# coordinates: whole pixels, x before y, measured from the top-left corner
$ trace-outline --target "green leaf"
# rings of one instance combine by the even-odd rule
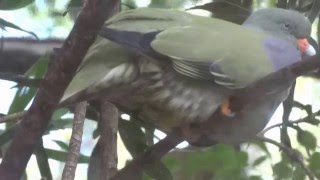
[[[233,177],[231,176],[237,177],[240,175],[241,171],[247,163],[247,157],[246,153],[242,152],[235,152],[234,148],[231,146],[220,144],[214,146],[211,150],[191,153],[185,158],[186,160],[185,165],[186,169],[186,173],[190,175],[194,174],[200,171],[213,171],[217,177]]]
[[[10,107],[9,110],[8,114],[19,112],[23,111],[30,102],[35,95],[37,91],[37,89],[33,87],[20,87],[22,88],[18,88],[18,89]],[[40,58],[26,73],[27,76],[31,76],[35,78],[40,78],[43,76],[47,69],[48,63],[48,56],[43,56],[45,57]]]
[[[316,152],[312,154],[309,160],[309,166],[310,168],[316,176],[318,178],[320,178],[320,162],[319,164],[320,160],[320,152]]]
[[[156,180],[173,180],[173,179],[172,175],[170,171],[163,163],[158,161],[159,162],[156,162],[151,165],[145,170],[148,175],[152,178]]]
[[[67,153],[67,152],[60,151],[51,149],[47,149],[47,148],[45,149],[47,154],[49,158],[59,161],[64,162],[66,161]],[[89,157],[81,154],[80,155],[78,162],[79,163],[88,163],[89,161]]]
[[[100,135],[99,133],[99,129],[97,128],[93,131],[92,138],[95,139]]]
[[[27,106],[33,98],[35,95],[37,91],[37,89],[33,87],[22,87],[18,89],[13,100],[9,109],[8,114],[10,114],[19,112],[24,111]]]
[[[267,154],[268,157],[271,157],[271,155],[266,145],[263,141],[252,141],[254,142],[250,142],[255,145],[256,145]]]
[[[303,169],[300,165],[296,165],[295,168],[295,170],[293,172],[292,180],[301,180],[305,179],[306,175],[305,171]]]
[[[11,141],[11,139],[18,127],[20,123],[17,123],[12,125],[8,128],[6,128],[6,129],[0,136],[0,147],[4,147],[5,145],[6,144]]]
[[[61,108],[57,110],[56,109],[52,117],[52,120],[57,120],[63,118],[61,117],[65,115],[70,111],[66,108]]]
[[[169,154],[167,155],[163,158],[163,160],[167,166],[170,170],[178,169],[181,165],[181,163],[180,159],[175,156]]]
[[[70,0],[69,5],[68,3],[68,7],[82,7],[83,1],[81,0]]]
[[[34,153],[36,156],[38,167],[40,171],[41,177],[44,179],[52,180],[52,176],[50,167],[48,162],[48,158],[44,148],[42,139],[41,139],[36,148],[34,152]]]
[[[308,131],[302,130],[298,130],[297,138],[298,142],[308,150],[315,150],[317,144],[317,140],[315,136],[313,134]]]
[[[248,156],[247,152],[239,151],[241,152],[237,152],[236,154],[237,158],[238,169],[239,167],[240,169],[246,167],[248,164],[247,165],[248,161]]]
[[[39,40],[39,39],[36,34],[30,31],[25,30],[16,25],[1,18],[0,19],[0,27],[3,28],[7,27],[15,29],[20,31],[25,32],[33,36],[38,40]]]
[[[58,146],[64,150],[68,151],[67,150],[69,149],[68,144],[62,141],[57,140],[53,140]]]
[[[22,8],[34,2],[34,0],[1,0],[0,3],[0,10],[10,10]]]
[[[42,57],[38,59],[38,60],[25,74],[29,76],[31,76],[35,78],[42,78],[46,72],[48,67],[49,59],[49,55],[46,55]]]
[[[249,180],[263,180],[262,177],[258,176],[251,176],[250,175]]]
[[[287,161],[281,161],[277,163],[272,167],[273,169],[273,174],[275,178],[275,179],[279,179],[279,180],[291,178],[292,176],[293,171],[291,166],[290,165]]]
[[[55,120],[50,122],[49,129],[50,131],[54,130],[58,130],[67,128],[71,128],[72,127],[73,119],[69,118],[65,118],[67,119],[63,119]]]
[[[120,120],[119,123],[119,132],[122,140],[127,149],[134,158],[135,158],[144,152],[144,151],[147,147],[146,142],[146,136],[144,132],[142,131],[140,126],[133,120],[128,121],[124,120]]]
[[[267,159],[267,156],[262,156],[258,158],[253,162],[253,165],[254,167],[259,165]]]

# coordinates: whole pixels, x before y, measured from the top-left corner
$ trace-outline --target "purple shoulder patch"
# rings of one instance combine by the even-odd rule
[[[301,54],[297,47],[293,44],[285,40],[280,39],[272,37],[267,37],[263,42],[263,46],[269,58],[273,65],[274,69],[274,71],[277,71],[288,66],[301,60]]]

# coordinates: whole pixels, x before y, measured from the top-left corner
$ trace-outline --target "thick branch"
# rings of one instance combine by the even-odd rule
[[[158,161],[166,154],[180,143],[183,141],[180,130],[176,129],[171,133],[169,134],[163,139],[156,144],[149,148],[146,152],[136,159],[135,159],[129,164],[115,175],[115,176],[110,179],[113,180],[120,180],[129,179],[134,180],[138,178],[136,175],[139,175],[143,170],[144,169],[148,167],[148,165],[152,164],[157,161]]]
[[[52,61],[52,65],[48,70],[36,96],[30,108],[24,117],[18,130],[13,138],[12,142],[5,155],[0,166],[0,179],[7,179],[16,180],[20,179],[24,171],[32,153],[35,147],[48,125],[52,115],[60,100],[66,88],[70,82],[89,47],[95,39],[97,33],[102,26],[105,20],[112,10],[117,1],[118,0],[112,0],[108,1],[104,0],[87,0],[82,11],[79,16],[71,32],[63,45],[60,53]]]

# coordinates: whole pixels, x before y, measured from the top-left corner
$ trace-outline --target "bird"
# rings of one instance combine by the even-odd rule
[[[198,146],[206,146],[214,143],[237,144],[253,139],[258,133],[264,129],[276,109],[287,97],[292,81],[275,85],[271,91],[261,95],[263,100],[258,100],[248,103],[240,112],[232,112],[229,107],[229,98],[238,90],[244,88],[270,74],[301,60],[302,54],[312,55],[316,52],[307,40],[311,32],[311,23],[301,14],[295,11],[276,8],[267,8],[258,10],[252,13],[244,23],[240,25],[218,19],[193,15],[187,12],[165,9],[143,8],[120,12],[105,22],[96,40],[89,50],[70,85],[66,90],[61,102],[67,104],[85,97],[91,97],[100,98],[97,94],[102,93],[113,103],[125,112],[135,112],[136,116],[165,132],[169,132],[176,128],[180,128],[185,139],[192,144]],[[208,127],[195,133],[197,125],[210,120],[217,111],[222,115],[213,120]]]

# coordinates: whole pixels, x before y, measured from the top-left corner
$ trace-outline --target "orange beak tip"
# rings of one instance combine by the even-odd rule
[[[298,39],[297,42],[297,43],[299,47],[300,51],[308,56],[312,56],[316,54],[316,51],[312,45],[310,45],[310,44],[306,38],[302,39]]]

